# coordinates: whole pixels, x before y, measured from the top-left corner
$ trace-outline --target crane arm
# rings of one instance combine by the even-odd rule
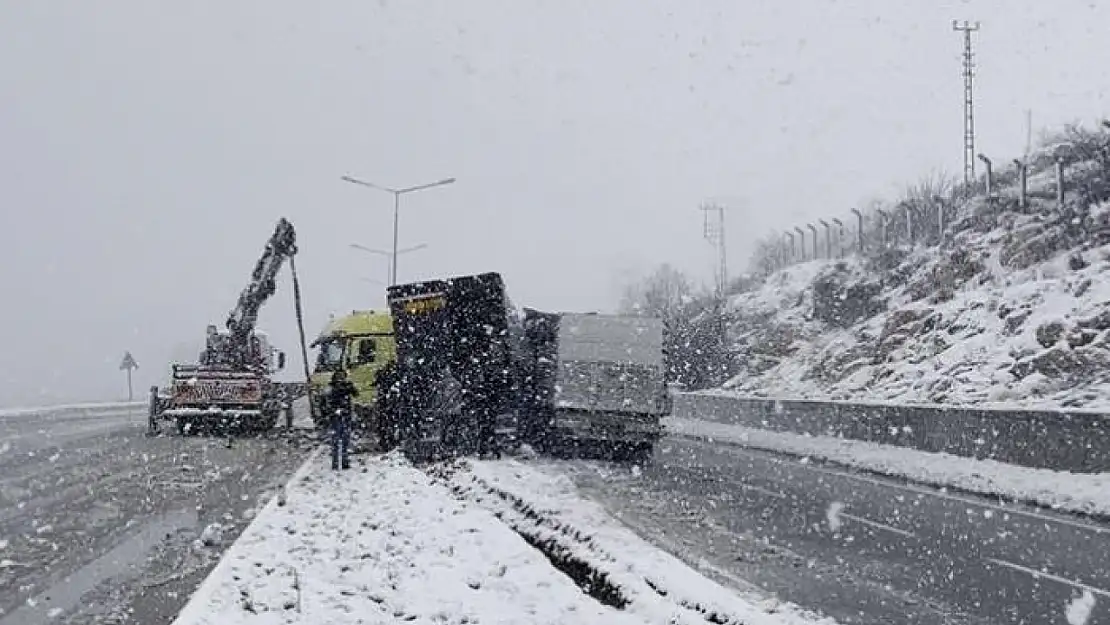
[[[297,253],[295,231],[290,222],[283,218],[278,223],[252,273],[250,282],[240,295],[236,306],[230,313],[226,323],[229,334],[230,348],[240,362],[249,362],[250,343],[261,307],[276,290],[276,277],[285,261],[290,259]]]

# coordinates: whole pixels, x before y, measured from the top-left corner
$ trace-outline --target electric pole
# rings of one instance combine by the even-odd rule
[[[964,82],[964,176],[965,188],[969,188],[975,177],[975,161],[976,157],[973,108],[974,98],[973,84],[974,72],[974,60],[972,40],[972,33],[980,29],[980,23],[976,21],[973,25],[966,21],[961,25],[954,19],[952,26],[954,31],[962,32],[964,36],[963,70]]]
[[[723,298],[726,292],[727,284],[727,268],[725,234],[724,206],[712,203],[705,203],[700,207],[704,214],[704,238],[716,248],[718,256],[717,281],[718,295]]]

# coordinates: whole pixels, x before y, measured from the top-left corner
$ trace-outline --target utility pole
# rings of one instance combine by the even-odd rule
[[[725,234],[724,206],[712,203],[703,203],[701,209],[704,215],[704,238],[716,247],[718,257],[717,278],[719,296],[723,298],[726,294],[727,284],[727,264]]]
[[[1025,148],[1023,156],[1023,161],[1028,162],[1031,151],[1032,139],[1032,132],[1031,128],[1032,124],[1032,110],[1030,109],[1025,110],[1026,116],[1025,122],[1026,138]]]
[[[954,31],[962,32],[964,37],[963,71],[964,83],[964,174],[965,187],[970,191],[970,186],[975,177],[975,141],[973,108],[974,100],[973,82],[974,74],[974,60],[972,40],[972,33],[980,29],[980,23],[976,21],[973,25],[966,21],[961,25],[954,19],[952,26]]]

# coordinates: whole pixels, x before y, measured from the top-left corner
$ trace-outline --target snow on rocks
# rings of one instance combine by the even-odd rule
[[[536,466],[514,460],[459,462],[434,472],[460,496],[490,510],[566,570],[588,567],[588,572],[578,571],[579,584],[622,605],[622,610],[648,623],[698,624],[717,623],[756,625],[834,623],[772,598],[742,595],[726,589],[695,571],[680,560],[656,548],[609,515],[600,505],[580,498],[571,479],[552,468]]]
[[[670,417],[664,421],[669,432],[675,434],[737,444],[747,447],[824,460],[881,474],[906,478],[917,482],[1032,503],[1063,511],[1110,517],[1110,473],[1083,474],[1024,467],[985,459],[981,460],[943,453],[926,452],[902,447],[831,437],[778,432],[692,419]]]
[[[1103,374],[1110,363],[1110,209],[1110,203],[1090,207],[1090,229],[1099,236],[1078,237],[1062,216],[1000,213],[968,219],[946,246],[891,249],[876,258],[808,261],[774,273],[754,290],[734,296],[728,306],[735,319],[730,329],[742,370],[723,386],[734,394],[788,399],[859,400],[1005,407],[1110,409],[1110,378]]]

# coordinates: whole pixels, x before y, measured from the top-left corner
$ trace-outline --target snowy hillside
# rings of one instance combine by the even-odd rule
[[[1019,206],[1016,167],[996,177],[994,198],[977,197],[950,204],[951,222],[942,245],[897,241],[847,258],[812,260],[771,273],[763,283],[731,299],[731,338],[739,355],[739,372],[723,388],[752,396],[925,403],[1110,408],[1110,202],[1110,134],[1099,131],[1044,147],[1031,159],[1028,177],[1029,208]],[[1066,195],[1063,211],[1057,208],[1054,161],[1064,158]]]

